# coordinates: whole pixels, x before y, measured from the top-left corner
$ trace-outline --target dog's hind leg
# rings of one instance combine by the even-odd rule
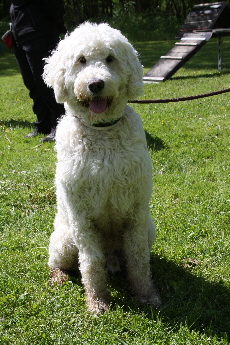
[[[124,238],[124,248],[127,266],[128,276],[133,290],[138,299],[143,303],[150,304],[158,308],[161,304],[161,301],[158,293],[155,287],[151,278],[150,265],[150,239],[153,238],[153,231],[151,237],[149,233],[149,228],[150,222],[148,216],[144,219],[143,214],[137,213],[135,216],[135,220],[132,220],[132,223],[125,233]]]

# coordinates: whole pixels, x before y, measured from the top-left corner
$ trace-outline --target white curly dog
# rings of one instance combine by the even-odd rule
[[[65,104],[66,114],[61,120],[57,128],[56,137],[57,164],[56,177],[57,212],[54,225],[55,229],[50,238],[49,253],[49,266],[52,272],[63,272],[67,270],[76,270],[79,266],[86,295],[86,300],[90,311],[96,314],[108,308],[109,296],[107,289],[107,268],[114,272],[120,269],[121,261],[125,263],[132,290],[140,301],[157,307],[162,303],[151,278],[150,265],[150,250],[155,237],[155,229],[149,213],[149,202],[152,188],[151,161],[147,148],[145,135],[140,117],[132,108],[127,105],[128,100],[136,97],[143,92],[142,69],[135,50],[125,37],[117,30],[112,28],[107,24],[96,24],[84,23],[77,28],[70,35],[60,42],[56,50],[46,61],[44,76],[46,83],[54,89],[57,102]]]

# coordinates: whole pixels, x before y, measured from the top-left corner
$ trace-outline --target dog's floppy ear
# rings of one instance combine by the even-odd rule
[[[48,86],[53,88],[56,100],[59,103],[63,103],[66,101],[67,95],[67,91],[65,87],[65,68],[63,63],[63,59],[60,48],[60,42],[58,46],[56,51],[53,52],[51,56],[45,59],[45,63],[43,75],[43,78],[45,82]]]
[[[128,68],[129,70],[128,91],[128,96],[129,100],[131,100],[137,97],[143,93],[144,84],[143,83],[143,68],[138,58],[138,54],[131,44],[127,47],[127,53],[126,55]]]

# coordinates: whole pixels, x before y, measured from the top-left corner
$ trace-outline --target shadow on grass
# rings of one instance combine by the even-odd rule
[[[28,121],[17,120],[11,119],[9,120],[0,120],[0,125],[8,128],[31,128],[33,127],[33,123],[32,123]]]
[[[207,281],[202,277],[198,277],[192,273],[192,267],[185,267],[176,265],[173,261],[169,261],[159,256],[151,256],[151,262],[152,272],[155,279],[158,290],[162,299],[162,306],[157,312],[153,307],[144,306],[136,301],[131,295],[129,286],[123,274],[119,278],[112,278],[112,284],[118,292],[113,302],[118,305],[125,311],[133,311],[136,313],[140,313],[144,312],[147,318],[154,320],[158,318],[162,321],[175,332],[183,325],[187,326],[192,330],[211,336],[215,336],[230,340],[230,291],[225,287],[221,281],[217,283]]]
[[[152,256],[151,262],[153,270],[153,275],[156,279],[163,302],[160,314],[162,318],[166,323],[171,324],[175,327],[181,324],[187,324],[190,328],[200,332],[206,332],[208,336],[215,335],[226,338],[226,334],[230,340],[230,291],[225,287],[221,281],[217,283],[208,281],[201,276],[197,276],[192,273],[192,266],[188,267],[179,266],[174,263],[158,256]]]
[[[168,148],[166,144],[163,141],[163,140],[155,136],[151,136],[146,130],[145,132],[147,144],[149,150],[160,151],[160,150]]]

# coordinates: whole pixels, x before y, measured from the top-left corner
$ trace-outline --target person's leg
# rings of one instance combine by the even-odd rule
[[[15,56],[21,73],[24,84],[29,91],[29,95],[33,102],[33,111],[37,118],[35,122],[35,128],[34,132],[28,134],[28,137],[31,137],[41,133],[45,134],[49,133],[51,129],[51,125],[45,122],[43,119],[48,117],[47,114],[49,110],[47,106],[44,102],[40,94],[37,89],[32,71],[29,63],[27,57],[27,53],[21,48],[16,46],[14,49]]]
[[[48,111],[43,118],[38,118],[40,126],[45,127],[48,125],[50,126],[50,130],[51,132],[56,129],[57,122],[60,116],[64,114],[64,106],[57,103],[54,94],[53,89],[49,88],[45,83],[42,76],[44,67],[44,58],[50,55],[50,49],[48,49],[48,44],[39,50],[37,46],[31,50],[27,52],[27,57],[30,67],[32,71],[35,83],[38,91],[43,102],[47,107]]]

